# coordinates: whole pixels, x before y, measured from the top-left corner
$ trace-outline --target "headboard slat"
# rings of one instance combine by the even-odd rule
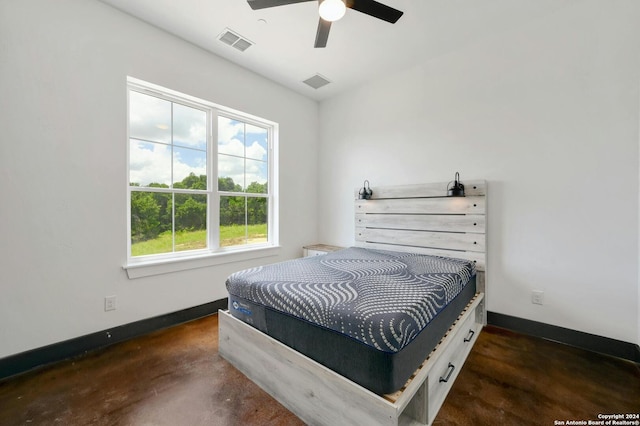
[[[383,213],[390,214],[394,213],[417,214],[484,214],[485,208],[485,196],[469,196],[465,197],[438,197],[416,198],[381,199],[373,198],[370,200],[356,200],[355,207],[356,213]]]
[[[406,185],[386,186],[372,188],[373,192],[373,199],[383,199],[390,198],[394,199],[401,198],[410,198],[441,197],[446,195],[447,188],[451,182],[443,182],[439,183],[431,183]],[[486,182],[483,180],[475,180],[473,181],[464,181],[465,191],[466,195],[471,196],[482,196],[486,195]],[[355,192],[355,198],[358,198],[359,187]]]
[[[452,215],[448,214],[444,215],[400,214],[372,214],[358,213],[356,216],[356,226],[361,227],[392,229],[406,229],[424,231],[445,231],[452,232],[485,233],[485,215]]]
[[[389,244],[407,245],[411,246],[464,251],[485,252],[484,234],[451,233],[447,232],[435,232],[391,229],[358,228],[356,231],[356,241]]]

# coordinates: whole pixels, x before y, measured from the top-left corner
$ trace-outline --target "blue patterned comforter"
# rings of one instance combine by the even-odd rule
[[[400,252],[384,251],[353,247],[324,255],[304,258],[249,269],[233,273],[227,280],[226,285],[230,294],[299,318],[346,335],[363,343],[385,352],[397,352],[410,343],[431,320],[451,301],[459,294],[475,273],[474,263],[465,260]]]

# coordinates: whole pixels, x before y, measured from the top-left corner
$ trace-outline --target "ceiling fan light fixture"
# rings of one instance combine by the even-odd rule
[[[333,22],[338,20],[342,18],[346,11],[346,7],[345,3],[341,0],[324,0],[319,6],[319,13],[320,17],[326,21]]]

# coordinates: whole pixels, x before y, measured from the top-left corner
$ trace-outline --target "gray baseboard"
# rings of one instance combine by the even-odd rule
[[[487,316],[487,324],[533,336],[604,354],[640,363],[640,347],[636,344],[631,343],[591,334],[520,318],[488,311]]]
[[[0,359],[0,380],[16,375],[50,364],[81,355],[90,351],[98,349],[155,331],[200,318],[215,313],[220,309],[226,309],[229,300],[227,298],[179,311],[127,324],[110,329],[101,331],[10,356]]]

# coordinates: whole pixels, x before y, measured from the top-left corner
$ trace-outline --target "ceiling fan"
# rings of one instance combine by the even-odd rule
[[[253,10],[255,10],[311,1],[317,1],[319,5],[319,12],[320,16],[316,36],[314,48],[322,48],[326,47],[330,29],[333,22],[341,18],[344,14],[346,7],[368,15],[394,24],[403,14],[403,12],[373,0],[246,0]]]

